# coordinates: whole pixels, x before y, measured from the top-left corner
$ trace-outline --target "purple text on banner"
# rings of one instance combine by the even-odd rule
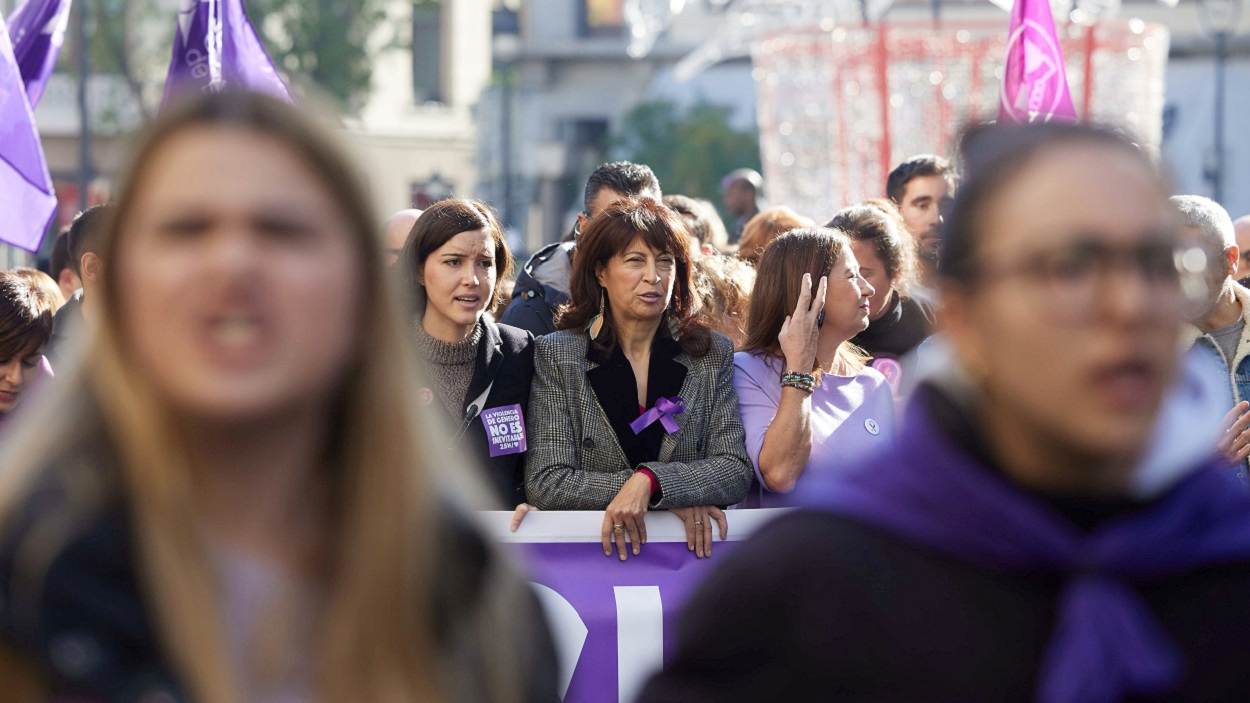
[[[638,556],[621,563],[615,555],[605,558],[600,543],[535,543],[514,545],[522,550],[532,579],[539,587],[539,594],[561,652],[574,652],[572,674],[563,697],[564,703],[629,703],[647,680],[675,650],[677,623],[682,607],[703,577],[736,546],[734,542],[715,543],[711,559],[696,559],[683,542],[647,542]]]
[[[711,559],[697,559],[687,548],[685,526],[669,511],[650,511],[645,518],[649,538],[640,555],[621,562],[617,556],[605,557],[599,540],[605,514],[599,511],[532,511],[514,533],[510,528],[512,511],[481,512],[484,529],[524,561],[553,632],[559,656],[561,695],[565,703],[628,703],[674,653],[676,626],[684,606],[703,579],[736,549],[736,545],[788,510],[784,509],[726,510],[728,529],[727,542],[716,535]]]
[[[526,427],[522,409],[520,403],[483,410],[480,415],[484,425],[489,446],[490,457],[495,457],[525,452],[527,448]]]

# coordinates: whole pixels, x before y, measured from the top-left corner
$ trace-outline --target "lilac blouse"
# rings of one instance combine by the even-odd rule
[[[837,471],[869,452],[886,448],[895,433],[894,403],[888,383],[880,372],[869,368],[854,376],[825,375],[811,397],[811,454],[803,473]],[[734,382],[745,432],[747,450],[755,470],[755,482],[748,497],[739,507],[777,507],[787,504],[787,495],[770,492],[764,487],[759,465],[765,434],[775,415],[781,396],[780,376],[783,370],[781,360],[774,357],[738,351],[735,355]]]

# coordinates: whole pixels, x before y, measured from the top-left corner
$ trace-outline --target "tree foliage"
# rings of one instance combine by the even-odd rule
[[[358,108],[369,93],[372,77],[371,52],[407,38],[407,27],[400,23],[393,33],[380,39],[374,34],[385,18],[385,0],[244,0],[245,11],[280,71],[298,83],[305,82],[328,94],[349,111]],[[176,25],[176,13],[168,9],[170,3],[159,0],[81,0],[74,8],[87,7],[89,12],[88,32],[92,74],[117,74],[124,79],[145,116],[153,114],[160,97]],[[62,53],[58,70],[74,72],[71,49]],[[412,0],[414,7],[437,3],[442,0]]]
[[[386,16],[383,0],[250,0],[249,12],[267,48],[281,69],[310,82],[337,100],[348,110],[358,109],[369,92],[372,76],[371,49],[375,48],[374,31]]]
[[[700,101],[684,111],[671,101],[659,100],[639,104],[624,118],[612,144],[614,153],[621,158],[649,165],[657,175],[665,193],[678,193],[719,203],[719,188],[721,177],[737,168],[761,168],[757,133],[753,130],[737,130],[729,121],[732,108]]]

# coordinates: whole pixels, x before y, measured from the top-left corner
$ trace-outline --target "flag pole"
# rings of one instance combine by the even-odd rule
[[[90,71],[90,59],[86,28],[87,16],[89,2],[76,3],[77,16],[75,25],[76,62],[78,75],[77,96],[79,119],[79,137],[78,210],[85,210],[88,205],[88,190],[93,177],[91,157],[91,130],[89,117],[88,82]]]

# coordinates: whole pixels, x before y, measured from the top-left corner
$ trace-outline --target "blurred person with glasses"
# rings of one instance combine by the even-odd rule
[[[977,126],[962,137],[964,181],[944,228],[938,282],[949,362],[917,389],[892,447],[844,471],[813,478],[798,495],[805,508],[778,518],[729,555],[687,602],[673,657],[640,696],[639,701],[821,700],[840,695],[859,701],[1039,700],[1057,703],[1136,700],[1235,701],[1250,698],[1250,675],[1241,646],[1250,635],[1250,502],[1214,449],[1224,405],[1221,378],[1205,357],[1185,355],[1177,342],[1194,289],[1166,185],[1149,156],[1117,132],[1082,124]]]
[[[1230,460],[1239,464],[1237,476],[1247,482],[1246,460],[1250,453],[1250,386],[1250,332],[1245,321],[1250,313],[1250,290],[1235,281],[1244,256],[1237,242],[1233,221],[1225,209],[1213,200],[1199,195],[1177,195],[1170,199],[1182,218],[1182,240],[1191,247],[1194,268],[1202,270],[1205,295],[1188,315],[1191,323],[1184,328],[1184,342],[1214,352],[1227,374],[1231,392],[1230,410],[1225,420],[1225,430],[1220,446]]]

